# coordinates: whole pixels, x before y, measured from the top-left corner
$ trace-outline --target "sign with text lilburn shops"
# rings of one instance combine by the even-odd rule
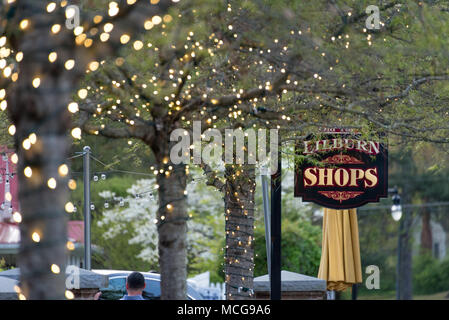
[[[346,209],[359,207],[370,202],[378,202],[380,198],[388,196],[388,150],[384,143],[379,141],[365,140],[354,130],[335,128],[324,128],[318,134],[310,135],[302,144],[298,144],[295,151],[298,155],[302,155],[295,168],[295,188],[294,193],[295,197],[301,197],[305,201],[312,202],[328,208],[339,209]]]

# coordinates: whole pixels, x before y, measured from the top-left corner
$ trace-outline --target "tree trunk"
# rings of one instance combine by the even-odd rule
[[[399,299],[402,300],[412,300],[413,296],[412,279],[412,246],[411,239],[412,235],[413,211],[409,208],[403,206],[403,216],[400,222],[399,239],[400,253],[399,256],[399,277],[398,281]],[[402,204],[408,204],[412,202],[411,200],[413,195],[410,186],[411,184],[404,180],[404,185],[402,189],[401,200]],[[402,176],[407,177],[408,172],[412,171],[410,162],[401,165]]]
[[[65,205],[68,200],[67,178],[58,175],[58,167],[67,161],[69,142],[66,135],[67,130],[70,126],[70,119],[67,107],[74,85],[75,77],[59,63],[50,64],[47,57],[49,52],[57,48],[60,59],[66,59],[73,54],[73,38],[64,36],[51,36],[49,31],[52,24],[52,16],[46,13],[44,1],[27,0],[19,2],[16,14],[17,19],[29,18],[31,22],[27,30],[22,33],[17,32],[18,38],[12,36],[11,40],[16,51],[23,51],[24,57],[20,64],[20,76],[11,89],[9,96],[9,115],[16,128],[16,146],[18,151],[19,199],[21,207],[22,221],[20,225],[21,241],[18,262],[21,272],[21,289],[27,299],[63,299],[65,291],[66,246],[67,238]],[[22,142],[34,133],[38,139],[29,150],[24,149]],[[39,88],[32,87],[31,80],[38,76],[41,80]],[[50,178],[56,179],[56,188],[52,189],[47,184]],[[28,167],[32,169],[32,175],[28,178],[24,176],[24,169]],[[51,270],[52,265],[58,265],[60,272],[55,274]]]
[[[398,163],[400,166],[400,172],[403,183],[401,190],[401,203],[403,206],[403,216],[400,222],[399,231],[398,247],[399,253],[398,269],[399,275],[397,275],[397,290],[399,290],[397,295],[400,300],[410,300],[413,298],[412,275],[412,243],[411,243],[413,219],[413,211],[409,208],[408,208],[403,205],[412,203],[413,193],[412,184],[407,178],[410,177],[410,173],[415,171],[412,155],[410,151],[408,151],[404,154],[402,154]]]
[[[421,254],[428,253],[432,253],[433,246],[432,245],[433,241],[432,240],[431,222],[430,216],[430,212],[428,208],[424,207],[423,209],[422,216],[422,220],[421,241]],[[424,202],[428,202],[426,198]]]
[[[412,256],[411,233],[412,219],[413,221],[412,212],[408,209],[404,209],[404,216],[401,222],[400,243],[401,251],[400,249],[399,288],[399,300],[412,300],[413,296],[412,281]]]
[[[159,247],[159,257],[161,280],[161,299],[166,300],[181,300],[186,299],[186,285],[187,273],[186,269],[187,261],[187,255],[186,248],[187,222],[186,197],[185,193],[186,185],[186,170],[185,165],[174,165],[169,162],[158,166],[161,168],[167,169],[171,166],[170,174],[160,173],[157,176],[159,200],[158,223]]]
[[[251,299],[254,295],[253,294],[254,252],[253,246],[254,236],[254,212],[255,168],[253,165],[227,165],[225,173],[226,181],[225,194],[224,198],[226,223],[225,222],[226,236],[225,265],[226,295],[228,300],[238,300]]]

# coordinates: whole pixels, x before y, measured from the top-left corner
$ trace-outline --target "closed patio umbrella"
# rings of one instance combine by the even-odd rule
[[[343,210],[339,210],[324,208],[322,243],[322,252],[318,278],[326,280],[328,290],[342,291],[356,283],[362,283],[361,265],[359,241],[357,215],[356,209]]]

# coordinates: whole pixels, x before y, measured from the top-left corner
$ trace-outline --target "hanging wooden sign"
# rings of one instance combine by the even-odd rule
[[[388,196],[388,154],[387,147],[382,143],[378,141],[365,140],[356,131],[337,128],[320,129],[319,134],[311,135],[301,144],[296,146],[296,153],[303,156],[296,166],[295,185],[294,197],[302,197],[304,201],[310,201],[329,208],[338,209],[356,208],[370,202],[378,202],[380,198]]]

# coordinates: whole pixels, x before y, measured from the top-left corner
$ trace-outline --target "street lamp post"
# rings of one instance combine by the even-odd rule
[[[394,221],[400,221],[398,234],[397,253],[396,279],[396,299],[400,301],[400,281],[401,259],[401,238],[403,226],[403,221],[401,220],[402,214],[402,207],[400,203],[401,198],[400,197],[397,187],[387,190],[392,194],[392,198],[393,204],[391,208],[391,214]]]

